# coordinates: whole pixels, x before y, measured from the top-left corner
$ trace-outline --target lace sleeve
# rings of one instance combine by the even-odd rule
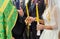
[[[57,12],[58,14],[58,9],[55,5],[54,7],[51,14],[52,14],[51,19],[52,17],[51,21],[53,30],[54,29],[58,29],[58,16]]]

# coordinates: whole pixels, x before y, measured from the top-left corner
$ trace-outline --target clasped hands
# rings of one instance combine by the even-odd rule
[[[27,17],[25,20],[26,25],[27,24],[31,24],[34,20],[35,22],[35,18],[31,17]]]
[[[35,18],[31,17],[27,17],[25,20],[26,25],[29,24],[30,24],[34,21],[36,21],[36,16]],[[42,24],[37,24],[37,30],[43,30],[44,29],[44,25]],[[42,22],[44,21],[39,21]]]

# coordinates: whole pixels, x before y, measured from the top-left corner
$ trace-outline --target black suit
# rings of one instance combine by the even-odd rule
[[[24,22],[24,21],[26,17],[26,10],[24,8],[24,16],[22,17],[18,15],[18,19],[15,26],[12,31],[13,37],[15,37],[17,39],[23,39],[23,33],[26,27],[25,23]],[[36,39],[36,25],[37,23],[35,21],[31,23],[30,30],[30,38],[28,39]],[[31,6],[31,2],[29,2],[28,5],[29,11],[29,15],[33,17],[36,17],[36,7],[35,4],[32,11],[30,7]],[[39,6],[39,15],[42,20],[42,16],[41,16],[44,11],[45,7],[46,6],[42,4],[42,5]]]
[[[24,33],[26,26],[24,21],[25,19],[24,15],[22,18],[18,13],[18,17],[15,25],[13,29],[12,30],[12,36],[16,39],[25,39],[23,37],[23,33]],[[20,1],[18,0],[16,0],[14,1],[17,9],[19,9],[20,5]]]
[[[36,23],[35,21],[31,23],[30,30],[30,38],[28,39],[38,39],[36,34],[37,32],[36,27],[37,21]],[[31,1],[28,2],[28,3],[29,15],[33,17],[36,17],[36,5],[34,5],[33,10],[31,6]],[[44,11],[45,7],[44,0],[40,2],[43,2],[40,4],[39,2],[38,6],[39,14],[40,17],[38,18],[42,19],[42,15]]]
[[[18,18],[16,23],[12,31],[12,36],[16,38],[14,39],[23,39],[23,33],[25,29],[26,26],[24,22],[24,17],[22,17],[18,15]]]

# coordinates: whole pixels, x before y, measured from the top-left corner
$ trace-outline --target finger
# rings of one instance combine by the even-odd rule
[[[21,6],[20,9],[22,9]]]
[[[20,9],[21,10],[23,10],[21,6]]]
[[[37,24],[37,26],[40,26],[40,24]]]
[[[12,39],[15,39],[13,36]]]
[[[20,10],[16,10],[19,12],[20,12]]]

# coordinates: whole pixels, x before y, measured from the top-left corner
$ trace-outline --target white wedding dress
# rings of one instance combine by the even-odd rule
[[[42,16],[43,16],[44,22],[47,27],[48,25],[52,26],[57,23],[56,22],[54,15],[55,11],[54,13],[54,9],[53,8],[50,12],[50,8],[47,8],[44,12]],[[44,31],[43,31],[41,36],[40,39],[58,39],[58,32],[59,32],[57,28],[52,30],[44,29]],[[58,27],[58,25],[55,26]],[[56,19],[57,19],[57,18],[56,17]]]
[[[60,32],[60,0],[56,0],[57,1],[58,11],[57,15],[58,13],[58,28]]]

